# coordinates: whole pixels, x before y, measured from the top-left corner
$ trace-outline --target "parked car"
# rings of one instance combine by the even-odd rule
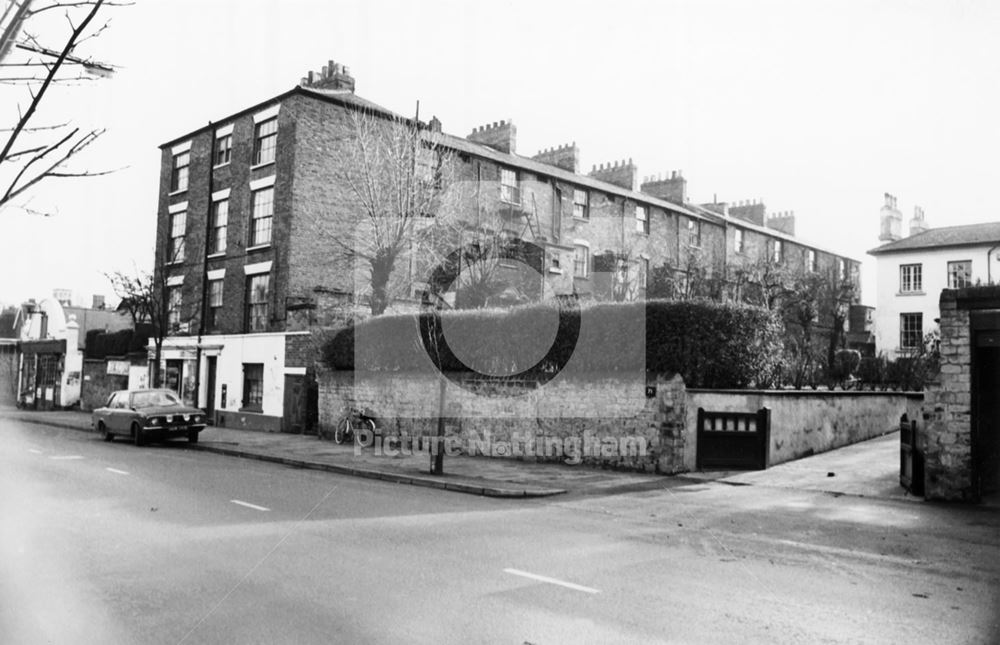
[[[206,423],[206,414],[200,409],[188,406],[172,390],[162,389],[119,390],[111,394],[104,407],[93,410],[92,423],[95,430],[103,435],[105,441],[112,441],[115,435],[129,436],[136,445],[142,445],[150,440],[158,441],[185,436],[190,443],[196,443]]]

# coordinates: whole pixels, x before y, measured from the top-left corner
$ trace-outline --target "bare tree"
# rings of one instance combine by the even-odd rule
[[[109,75],[113,70],[113,66],[78,55],[78,47],[102,33],[109,23],[93,28],[95,18],[102,7],[129,4],[102,0],[40,2],[36,0],[9,0],[0,18],[0,66],[4,70],[14,70],[0,75],[0,83],[24,87],[29,99],[27,106],[18,105],[10,127],[2,131],[9,133],[0,153],[0,208],[18,198],[44,179],[99,176],[112,171],[74,170],[66,164],[104,134],[105,129],[80,129],[69,122],[36,125],[32,119],[53,85]],[[61,9],[69,34],[60,37],[60,45],[52,48],[46,44],[57,26],[52,19]],[[42,37],[36,29],[47,29],[47,34]]]
[[[449,216],[455,196],[453,152],[442,145],[442,136],[418,121],[363,112],[351,112],[351,136],[337,154],[334,173],[336,182],[347,186],[351,203],[355,208],[346,219],[323,224],[323,234],[339,248],[334,261],[340,260],[351,273],[360,272],[357,281],[367,293],[371,314],[382,314],[398,296],[407,295],[412,283],[420,281],[424,269],[444,259],[443,251],[454,248],[458,238],[457,222]]]
[[[154,355],[151,383],[154,388],[162,385],[161,363],[163,342],[167,336],[182,331],[195,317],[194,313],[185,316],[183,311],[180,286],[171,286],[168,282],[168,273],[164,268],[168,263],[158,264],[159,269],[151,273],[137,270],[133,273],[118,271],[105,275],[110,282],[115,293],[120,299],[119,309],[127,310],[135,326],[144,323],[150,325],[150,337],[154,343]]]

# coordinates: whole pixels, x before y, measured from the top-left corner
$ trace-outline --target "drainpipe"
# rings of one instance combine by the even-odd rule
[[[988,284],[991,285],[993,284],[991,274],[991,267],[990,262],[991,256],[996,249],[1000,248],[1000,245],[995,245],[987,251],[986,257]]]
[[[209,168],[207,204],[205,223],[205,235],[203,239],[203,249],[202,258],[198,332],[196,350],[195,385],[194,390],[194,407],[199,407],[200,400],[202,345],[202,339],[205,332],[205,319],[207,299],[206,294],[208,286],[207,273],[209,242],[209,237],[212,231],[212,214],[214,203],[212,197],[213,192],[215,137],[216,132],[213,123],[209,120],[208,127],[210,135],[208,160]]]

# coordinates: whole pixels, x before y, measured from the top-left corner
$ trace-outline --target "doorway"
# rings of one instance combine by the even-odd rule
[[[205,403],[205,410],[209,423],[214,424],[215,401],[217,366],[217,356],[207,356],[206,373],[206,387],[207,389]]]
[[[973,346],[972,369],[972,437],[973,485],[980,498],[1000,492],[1000,330],[982,330],[975,333]]]

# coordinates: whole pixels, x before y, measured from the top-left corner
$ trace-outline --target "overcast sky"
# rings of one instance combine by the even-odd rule
[[[53,91],[42,117],[109,128],[81,162],[92,169],[125,168],[102,179],[48,181],[33,196],[32,206],[58,212],[45,218],[10,208],[0,212],[0,304],[47,296],[57,287],[73,289],[75,301],[89,303],[91,294],[112,294],[103,272],[152,266],[160,143],[292,88],[309,69],[318,70],[329,58],[349,66],[357,81],[357,93],[398,112],[411,115],[418,99],[423,120],[438,115],[446,132],[466,136],[476,125],[512,118],[518,129],[517,152],[531,156],[542,148],[577,141],[583,167],[631,157],[642,175],[683,170],[692,202],[763,199],[770,211],[795,210],[799,237],[864,261],[864,302],[874,304],[874,260],[864,252],[878,245],[878,217],[884,191],[895,194],[907,223],[916,204],[923,207],[931,226],[999,220],[993,198],[1000,183],[1000,83],[1000,4],[993,0],[844,2],[701,0],[666,2],[442,2],[186,0],[138,0],[134,6],[104,11],[113,24],[87,51],[123,67],[112,79]],[[15,105],[9,87],[0,93],[0,109],[8,116]]]

